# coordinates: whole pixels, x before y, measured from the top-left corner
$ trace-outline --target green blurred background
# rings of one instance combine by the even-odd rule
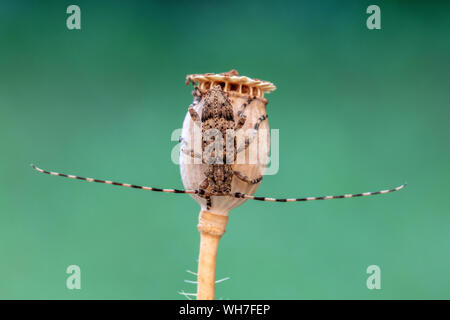
[[[232,277],[216,287],[217,299],[413,299],[450,298],[450,265],[449,164],[449,2],[363,1],[245,1],[176,1],[77,1],[2,1],[0,5],[0,128],[1,154],[0,185],[0,299],[184,299],[177,291],[195,292],[195,286],[182,281],[195,279],[184,270],[196,270],[200,234],[196,229],[199,207],[189,196],[154,193],[52,177],[34,172],[28,165],[33,162],[49,170],[151,186],[182,187],[178,167],[170,161],[172,131],[180,127],[193,96],[184,84],[185,74],[237,70],[242,74],[274,82],[279,89],[267,96],[271,127],[280,129],[280,169],[277,175],[266,177],[257,194],[271,196],[308,196],[373,191],[409,182],[407,189],[385,196],[305,203],[274,203],[248,202],[231,212],[229,227],[219,247],[217,278]],[[67,290],[65,269],[73,263],[82,267],[82,290]],[[82,30],[66,29],[66,7],[72,3],[81,6]],[[382,30],[366,29],[366,7],[371,4],[380,5]],[[381,290],[366,289],[366,268],[373,264],[381,266]]]

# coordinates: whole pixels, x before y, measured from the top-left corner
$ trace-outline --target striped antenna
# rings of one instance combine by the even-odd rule
[[[393,189],[383,190],[375,192],[369,192],[354,194],[349,194],[334,196],[309,197],[301,198],[292,198],[282,199],[263,197],[258,197],[240,193],[234,193],[230,196],[237,198],[242,198],[246,199],[262,201],[281,202],[299,202],[304,201],[323,200],[334,199],[349,198],[367,196],[375,195],[380,194],[384,194],[400,190],[405,187],[408,183],[405,183],[400,186]]]
[[[264,197],[260,197],[244,194],[237,192],[225,196],[261,201],[280,202],[298,202],[318,200],[349,198],[367,196],[389,193],[403,189],[407,184],[406,182],[400,186],[393,189],[382,190],[375,192],[369,192],[354,194],[349,194],[334,196],[309,197],[301,198],[284,198],[284,199]],[[120,183],[111,181],[80,177],[78,176],[48,171],[39,168],[33,164],[30,165],[39,172],[51,175],[87,181],[88,182],[94,182],[139,189],[151,191],[172,193],[189,194],[197,194],[201,196],[207,194],[206,190],[203,189],[193,190],[165,189],[156,188],[124,183]]]
[[[77,176],[43,170],[43,169],[39,168],[33,164],[31,164],[32,168],[33,168],[39,172],[55,176],[59,176],[74,179],[83,180],[89,182],[94,182],[107,184],[126,187],[151,191],[161,192],[174,193],[193,194],[197,194],[200,192],[197,190],[190,190],[168,189],[163,189],[143,186],[133,185],[135,184],[120,183],[106,180],[102,180],[90,178],[86,178]]]

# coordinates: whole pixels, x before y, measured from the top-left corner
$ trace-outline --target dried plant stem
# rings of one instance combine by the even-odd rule
[[[206,211],[200,211],[198,229],[200,233],[200,249],[198,269],[197,300],[214,300],[215,284],[215,275],[217,251],[220,238],[224,234],[228,220],[228,216],[219,215]]]

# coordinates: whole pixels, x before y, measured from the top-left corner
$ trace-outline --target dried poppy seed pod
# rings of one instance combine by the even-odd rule
[[[201,117],[204,104],[203,98],[211,89],[219,84],[232,106],[234,118],[236,123],[241,111],[246,115],[246,121],[242,128],[235,132],[237,139],[236,151],[245,144],[245,138],[249,138],[250,144],[248,148],[236,154],[236,158],[232,168],[251,179],[264,175],[265,168],[268,162],[268,155],[270,148],[270,137],[268,120],[257,120],[262,116],[266,115],[266,108],[267,100],[263,95],[276,89],[272,83],[237,75],[239,74],[233,70],[227,73],[217,74],[195,74],[186,76],[187,84],[192,83],[195,89],[193,93],[194,97],[193,108]],[[198,189],[205,178],[205,172],[208,166],[200,159],[194,158],[180,151],[180,168],[182,180],[186,189]],[[193,120],[188,112],[183,123],[182,136],[184,140],[183,148],[196,151],[201,154],[201,130]],[[244,203],[246,199],[235,198],[224,196],[212,196],[212,206],[207,211],[220,215],[228,215],[230,210]],[[231,188],[232,193],[236,192],[253,195],[261,183],[249,184],[233,176]],[[200,205],[202,210],[207,210],[205,199],[196,195],[191,195]],[[254,125],[259,122],[257,129]],[[226,136],[223,143],[226,143]]]
[[[266,115],[266,107],[267,101],[264,97],[264,93],[272,91],[276,88],[272,83],[237,75],[236,70],[221,74],[204,74],[188,75],[186,81],[194,85],[194,100],[184,120],[182,132],[182,143],[180,155],[180,168],[182,180],[186,189],[195,190],[203,189],[206,185],[225,194],[239,193],[252,195],[256,192],[266,168],[270,144],[269,126]],[[214,300],[216,259],[219,240],[225,231],[229,211],[247,200],[224,195],[200,196],[196,194],[191,196],[201,205],[198,228],[201,236],[197,278],[197,300]],[[214,158],[228,164],[214,169],[204,152],[207,148],[204,139],[208,137],[207,126],[219,132],[223,139],[221,147],[214,150]],[[214,136],[208,147],[214,141],[216,145],[218,137]],[[218,179],[212,179],[210,175],[217,175]],[[236,138],[229,137],[230,130]],[[225,162],[222,154],[226,153]],[[248,182],[242,181],[245,176]],[[230,149],[232,154],[228,158]]]

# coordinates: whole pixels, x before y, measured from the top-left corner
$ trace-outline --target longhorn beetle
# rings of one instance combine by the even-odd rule
[[[184,148],[180,150],[194,158],[202,158],[202,163],[207,165],[204,181],[195,190],[163,189],[90,178],[86,178],[43,170],[32,164],[33,168],[42,173],[93,182],[103,183],[152,191],[174,193],[195,194],[207,200],[207,210],[212,207],[211,196],[223,196],[263,201],[284,202],[293,202],[348,198],[384,194],[402,189],[407,183],[393,189],[370,192],[332,196],[293,198],[282,199],[265,197],[259,197],[237,192],[231,193],[232,178],[237,178],[249,184],[256,184],[261,182],[262,176],[250,178],[238,171],[233,170],[233,164],[226,160],[232,154],[234,161],[239,152],[247,149],[255,136],[261,123],[267,119],[267,115],[260,116],[254,125],[254,134],[250,139],[246,138],[242,146],[237,146],[235,136],[233,143],[222,144],[223,151],[217,154],[213,151],[209,157],[202,156],[210,149],[210,145],[217,141],[208,142],[208,132],[215,131],[225,136],[228,130],[240,130],[246,121],[245,109],[253,100],[249,98],[237,115],[237,119],[234,118],[232,106],[221,86],[215,86],[203,96],[197,87],[194,93],[194,103],[188,109],[191,118],[197,126],[201,122],[202,134],[202,155],[196,154],[193,150]],[[200,116],[195,110],[193,106],[199,103],[203,103],[203,108]],[[185,143],[184,139],[180,136],[180,142]]]

